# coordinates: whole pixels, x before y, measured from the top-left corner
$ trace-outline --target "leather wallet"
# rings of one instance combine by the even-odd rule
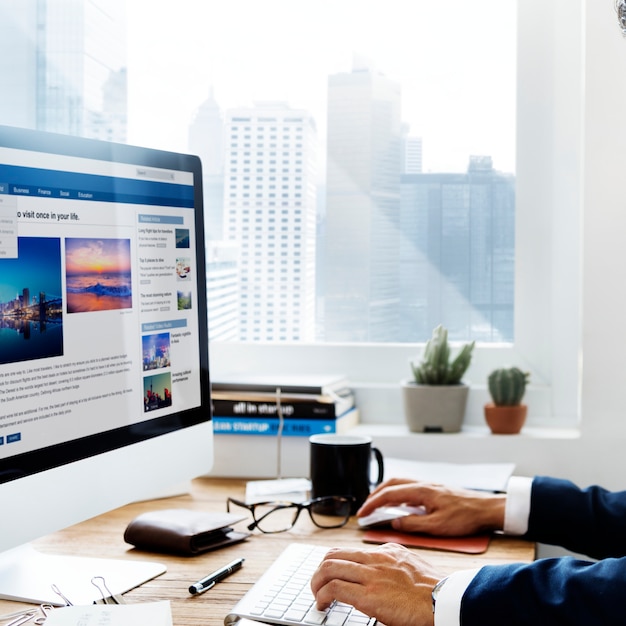
[[[189,509],[166,509],[143,513],[131,521],[125,530],[124,541],[141,549],[160,552],[171,552],[180,554],[193,555],[217,549],[246,539],[252,533],[233,530],[230,525],[245,519],[246,517],[229,513],[218,513],[197,511]]]

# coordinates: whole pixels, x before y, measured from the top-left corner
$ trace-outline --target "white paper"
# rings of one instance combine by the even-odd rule
[[[92,582],[93,577],[101,577],[105,579],[107,589],[112,594],[122,594],[165,572],[167,567],[163,564],[151,561],[112,559],[70,555],[41,553],[28,543],[2,553],[2,581],[0,597],[39,604],[62,605],[62,598],[53,591],[53,584],[75,605],[87,605],[102,598],[100,590]]]
[[[251,481],[246,484],[246,503],[250,504],[257,502],[280,500],[292,502],[301,502],[307,499],[310,488],[310,481],[305,478],[286,478],[284,479]]]
[[[385,478],[408,478],[422,481],[480,490],[501,492],[506,491],[507,483],[515,468],[515,463],[476,463],[464,464],[437,462],[424,462],[384,457]]]
[[[98,604],[79,606],[68,606],[55,609],[50,612],[45,623],[46,626],[136,626],[140,625],[161,626],[172,626],[171,606],[169,601],[113,605]]]

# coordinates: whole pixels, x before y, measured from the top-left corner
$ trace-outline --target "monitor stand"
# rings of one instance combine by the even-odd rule
[[[54,589],[60,591],[62,595],[74,605],[87,605],[103,599],[103,581],[111,595],[121,594],[165,572],[165,565],[146,561],[104,559],[87,557],[46,554],[37,551],[31,545],[27,544],[0,554],[0,598],[38,604],[49,603],[60,607],[67,603]]]

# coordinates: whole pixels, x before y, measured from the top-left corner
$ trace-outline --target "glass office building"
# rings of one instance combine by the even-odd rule
[[[464,174],[441,173],[403,175],[401,181],[402,196],[401,209],[400,266],[401,303],[400,308],[400,331],[404,341],[415,342],[426,341],[437,324],[444,323],[452,339],[473,339],[489,342],[513,342],[514,295],[515,178],[511,175],[494,170],[490,157],[472,157]]]
[[[264,103],[251,108],[229,110],[226,115],[224,197],[225,239],[240,244],[241,303],[240,308],[240,339],[256,341],[312,341],[315,336],[316,163],[316,126],[309,112],[293,109],[283,103]]]
[[[3,87],[0,102],[0,123],[16,126],[115,141],[125,142],[127,134],[127,84],[124,0],[3,0],[0,4],[0,81]]]
[[[399,341],[399,313],[398,238],[399,234],[401,151],[402,129],[400,114],[400,85],[356,58],[352,72],[331,75],[328,82],[328,124],[325,264],[326,276],[324,339],[328,341],[367,342]]]

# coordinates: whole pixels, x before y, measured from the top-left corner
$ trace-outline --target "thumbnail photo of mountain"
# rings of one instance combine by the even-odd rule
[[[191,291],[187,291],[177,290],[177,310],[187,310],[192,308],[192,296]]]
[[[68,313],[79,313],[132,308],[132,289],[130,239],[68,238],[65,241],[66,274],[66,297]]]

